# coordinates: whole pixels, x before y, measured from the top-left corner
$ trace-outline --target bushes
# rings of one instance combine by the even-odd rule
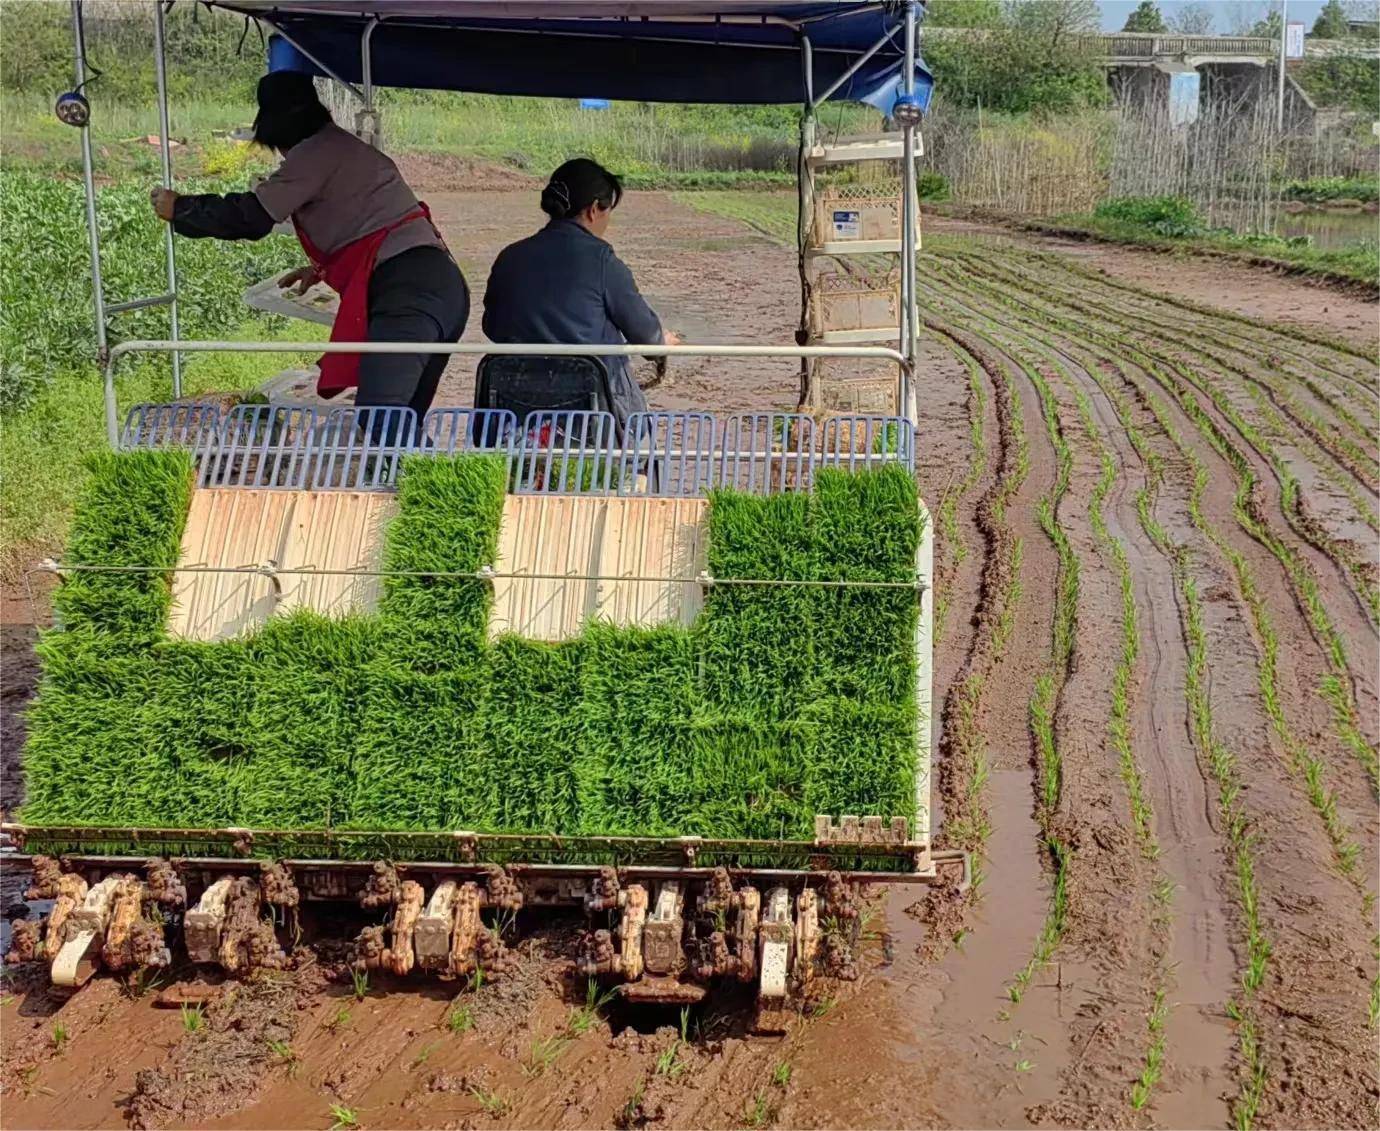
[[[714,587],[695,625],[625,628],[591,623],[579,639],[550,644],[515,637],[487,640],[490,588],[473,578],[389,577],[378,614],[331,620],[305,611],[273,620],[249,638],[212,643],[170,640],[162,632],[169,600],[166,575],[85,574],[72,578],[58,597],[62,625],[42,642],[44,674],[23,759],[30,793],[23,817],[35,823],[368,828],[809,838],[815,812],[914,816],[916,751],[914,632],[918,605],[911,589],[738,586]],[[760,497],[724,491],[711,500],[709,567],[717,578],[912,580],[920,529],[914,481],[902,469],[858,474],[822,470],[814,493]],[[473,571],[494,557],[506,479],[502,461],[473,456],[406,460],[384,553],[388,569]],[[96,460],[72,538],[75,561],[168,564],[175,560],[190,493],[190,467],[182,453],[134,452]]]
[[[80,184],[34,174],[5,171],[0,177],[0,210],[6,221],[0,229],[0,370],[0,410],[7,413],[27,405],[59,374],[89,368],[95,355],[90,269]],[[260,242],[225,243],[213,240],[179,240],[178,255],[181,329],[184,338],[220,337],[245,319],[240,295],[251,284],[300,262],[301,254],[293,240],[272,235]],[[161,294],[166,288],[162,227],[149,208],[146,184],[104,187],[98,191],[104,285],[109,300]],[[119,315],[118,327],[122,337],[167,337],[167,308],[153,308]],[[242,182],[179,186],[188,192],[245,187]]]
[[[1157,234],[1171,237],[1201,234],[1204,230],[1204,222],[1194,205],[1185,198],[1170,196],[1149,197],[1120,197],[1104,201],[1097,206],[1094,213],[1096,219],[1128,224],[1146,228]]]
[[[1291,181],[1284,186],[1282,192],[1283,199],[1311,203],[1325,203],[1344,200],[1374,203],[1380,199],[1380,181],[1372,178],[1332,176]]]

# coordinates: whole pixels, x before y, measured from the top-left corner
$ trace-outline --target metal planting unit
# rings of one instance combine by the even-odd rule
[[[819,971],[849,976],[858,883],[968,881],[965,855],[929,845],[928,733],[924,733],[916,824],[875,816],[818,816],[812,840],[719,840],[696,837],[610,837],[324,830],[120,828],[4,825],[12,849],[33,854],[33,897],[54,901],[41,944],[56,984],[77,987],[99,968],[122,970],[172,961],[159,922],[179,926],[190,957],[236,973],[285,963],[279,932],[318,903],[352,901],[376,920],[360,932],[354,961],[361,970],[501,973],[507,960],[502,941],[482,917],[512,916],[522,907],[582,907],[592,919],[578,962],[581,972],[620,984],[630,1000],[697,1001],[718,978],[758,984],[763,1028],[778,1028],[789,993],[801,991]],[[815,418],[789,413],[648,412],[631,416],[622,428],[604,412],[536,412],[521,425],[510,411],[435,409],[418,422],[409,409],[318,409],[298,404],[139,404],[128,412],[118,439],[121,449],[181,448],[193,455],[198,499],[389,499],[406,456],[483,452],[506,460],[509,505],[556,503],[594,507],[621,500],[702,507],[705,494],[720,487],[759,494],[810,490],[820,469],[914,468],[915,428],[905,417],[869,413]],[[207,563],[172,571],[246,573],[283,593],[278,562]],[[539,579],[529,564],[503,567],[485,577],[497,589]],[[16,955],[39,953],[36,923],[15,935]],[[928,530],[915,587],[927,602]],[[924,664],[916,703],[929,719],[929,674]],[[174,620],[196,600],[175,588]],[[717,583],[703,571],[691,581],[705,590]]]

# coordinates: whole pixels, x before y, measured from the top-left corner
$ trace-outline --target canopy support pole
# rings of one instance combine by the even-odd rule
[[[89,122],[80,127],[86,224],[88,231],[96,337],[99,365],[106,366],[108,359],[106,315],[101,270],[100,247],[96,213],[92,147]],[[74,51],[75,90],[81,91],[86,81],[86,57],[81,0],[72,0],[71,9]]]
[[[802,31],[799,36],[800,42],[804,96],[800,129],[800,144],[797,166],[797,246],[801,301],[799,327],[796,336],[797,344],[804,345],[809,339],[809,310],[811,295],[807,250],[810,220],[813,210],[813,175],[807,159],[816,141],[816,109],[818,102],[814,95],[813,47],[808,34]],[[804,407],[812,402],[815,364],[810,358],[801,357],[799,406]]]
[[[164,9],[160,1],[154,4],[154,42],[155,72],[159,110],[162,188],[172,189],[172,173],[167,82],[166,76],[165,23]],[[173,224],[164,224],[167,290],[170,315],[170,337],[175,342],[180,339],[180,329]],[[173,390],[175,399],[182,397],[181,357],[175,349],[171,356]]]
[[[377,148],[381,148],[381,125],[374,99],[375,94],[372,73],[372,58],[371,43],[373,35],[381,22],[381,18],[375,14],[366,25],[361,38],[361,67],[362,107],[356,117],[356,135]]]
[[[903,123],[902,218],[902,333],[899,348],[910,364],[910,371],[903,373],[902,404],[897,407],[914,425],[918,417],[913,371],[918,351],[918,305],[916,285],[917,255],[916,239],[917,219],[915,160],[916,152],[916,125],[912,120]],[[905,34],[903,72],[903,90],[908,97],[915,94],[915,68],[917,57],[917,0],[908,0],[905,7],[904,24]]]

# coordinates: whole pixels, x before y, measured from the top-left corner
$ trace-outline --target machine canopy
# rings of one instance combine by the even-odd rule
[[[830,97],[863,102],[887,114],[902,86],[904,31],[900,3],[789,3],[735,0],[496,2],[492,0],[213,0],[220,7],[256,17],[282,32],[270,42],[270,69],[321,73],[309,55],[346,80],[362,82],[362,40],[371,20],[379,18],[370,40],[371,80],[376,85],[511,95],[602,98],[634,101],[749,104],[802,103],[807,99],[801,40],[809,39],[816,99],[881,41],[889,37]],[[928,70],[916,62],[916,97],[926,107],[933,85]]]

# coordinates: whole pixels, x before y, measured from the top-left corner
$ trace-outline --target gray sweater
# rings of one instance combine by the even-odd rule
[[[497,257],[490,272],[484,302],[483,329],[488,338],[497,343],[660,344],[664,338],[660,321],[640,294],[630,271],[607,243],[572,220],[555,220],[533,235],[506,247]],[[622,422],[630,412],[646,410],[645,397],[632,379],[625,358],[606,358],[616,413]]]

